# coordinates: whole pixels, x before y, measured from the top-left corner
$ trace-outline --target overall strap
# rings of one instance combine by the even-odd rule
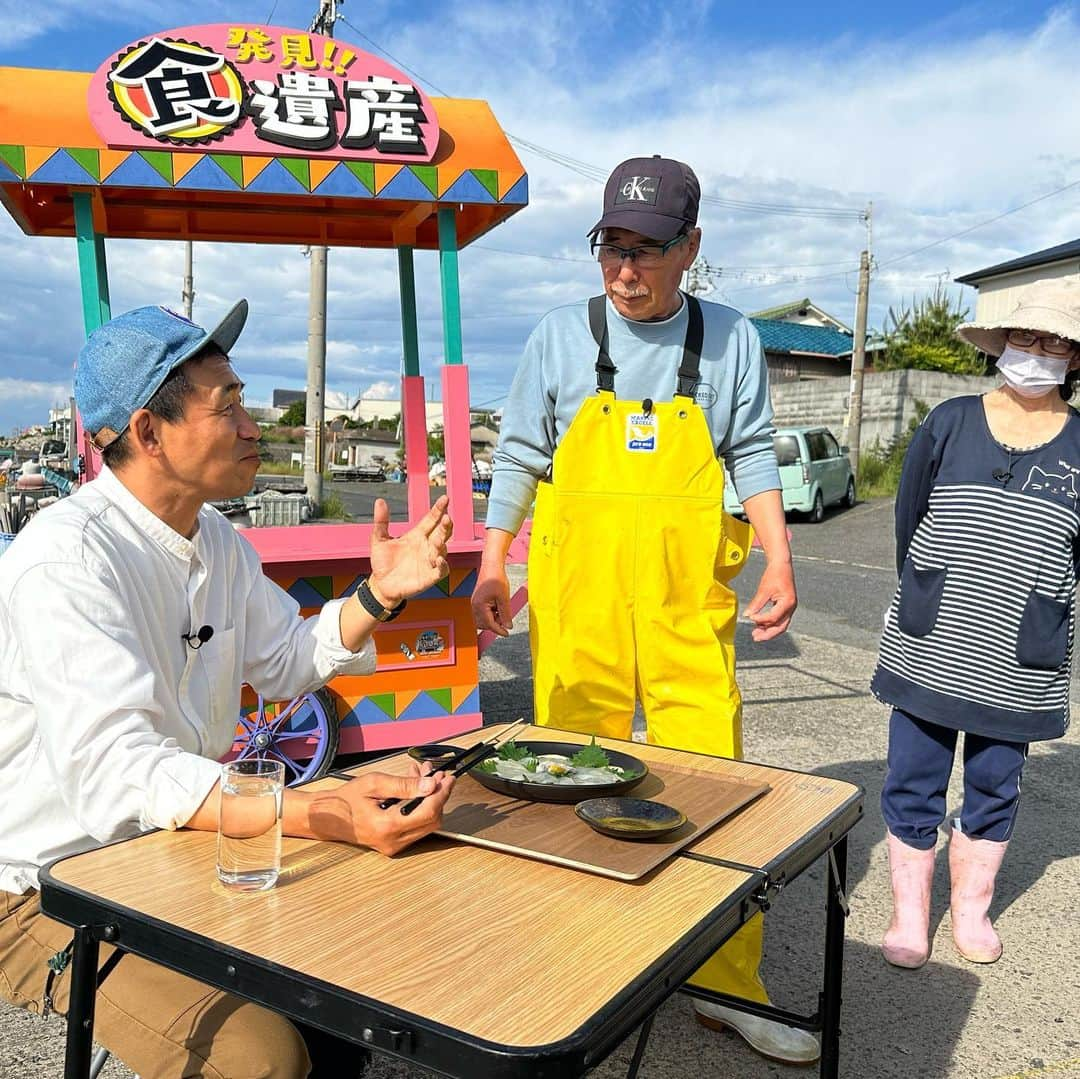
[[[700,304],[696,297],[685,293],[688,309],[688,327],[681,364],[678,370],[676,396],[694,398],[695,392],[700,376],[700,363],[703,340],[703,317]]]
[[[616,370],[608,352],[608,344],[609,340],[606,311],[607,295],[590,297],[588,308],[590,330],[598,347],[598,355],[595,367],[598,389],[614,393],[614,378]]]

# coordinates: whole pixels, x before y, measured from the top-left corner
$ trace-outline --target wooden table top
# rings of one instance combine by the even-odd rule
[[[542,1046],[570,1036],[656,962],[666,958],[735,896],[745,895],[753,876],[740,870],[679,857],[639,881],[628,883],[433,837],[392,859],[345,845],[286,838],[283,843],[283,873],[277,887],[265,893],[233,893],[219,886],[215,876],[215,834],[164,830],[62,860],[51,868],[51,879],[61,887],[80,890],[116,906],[478,1038],[506,1046]],[[757,779],[763,771],[774,788],[754,805],[696,845],[730,860],[786,849],[857,790],[847,784],[731,762],[714,763]],[[686,755],[635,744],[634,753],[644,759],[686,764]],[[406,765],[401,757],[364,766],[390,771]],[[694,756],[695,769],[714,759]],[[476,733],[455,740],[471,745]]]

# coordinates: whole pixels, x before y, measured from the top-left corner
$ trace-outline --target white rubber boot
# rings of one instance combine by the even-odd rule
[[[935,858],[935,849],[921,850],[910,846],[889,832],[887,838],[893,902],[893,914],[891,924],[882,941],[882,953],[887,962],[897,967],[916,969],[924,965],[929,958],[930,946],[928,937],[931,887]]]
[[[721,1030],[727,1027],[739,1034],[757,1053],[767,1058],[789,1064],[810,1065],[820,1058],[820,1047],[817,1037],[807,1031],[780,1022],[759,1017],[704,1000],[694,1000],[697,1022],[711,1029]]]
[[[959,955],[971,962],[985,964],[996,962],[1002,954],[1002,944],[987,915],[993,896],[995,882],[1008,842],[970,838],[954,827],[949,844],[949,860],[951,883],[951,915],[953,940]]]

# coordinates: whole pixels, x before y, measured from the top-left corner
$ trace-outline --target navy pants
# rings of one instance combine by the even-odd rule
[[[925,850],[935,846],[937,831],[945,817],[947,792],[959,731],[927,722],[894,708],[890,718],[887,772],[881,799],[882,813],[888,830],[909,846]],[[997,740],[970,733],[963,734],[964,797],[960,820],[960,831],[972,838],[1005,841],[1011,836],[1019,802],[1021,776],[1028,749],[1027,744]]]

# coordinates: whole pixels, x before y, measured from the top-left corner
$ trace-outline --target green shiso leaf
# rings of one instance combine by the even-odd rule
[[[610,761],[606,752],[596,742],[595,734],[589,745],[584,747],[571,758],[572,764],[578,767],[589,768],[602,768],[610,765]]]
[[[518,746],[514,740],[510,740],[499,748],[498,755],[501,759],[509,761],[519,761],[532,755],[530,750],[523,747]]]

